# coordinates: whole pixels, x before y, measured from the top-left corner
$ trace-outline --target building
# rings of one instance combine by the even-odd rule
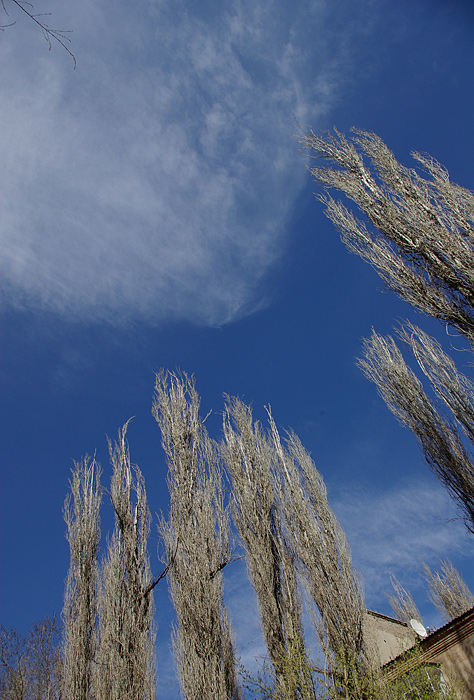
[[[387,680],[394,680],[404,674],[408,676],[416,671],[419,677],[420,669],[425,672],[425,678],[441,687],[446,684],[453,688],[461,700],[474,700],[474,607],[442,627],[421,638],[407,625],[384,615],[368,611],[365,622],[367,638],[373,640],[374,650],[377,654]]]
[[[365,640],[369,640],[370,648],[373,657],[377,660],[381,667],[397,657],[416,643],[417,636],[414,630],[406,624],[396,619],[373,611],[367,610],[363,625],[363,635]]]

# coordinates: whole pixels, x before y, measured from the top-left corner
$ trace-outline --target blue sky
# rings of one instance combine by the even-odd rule
[[[71,3],[37,0],[36,11],[51,11],[50,26],[73,30],[71,47],[78,65],[58,46],[49,49],[37,29],[7,5],[16,24],[0,34],[3,72],[0,88],[1,160],[1,404],[2,408],[1,623],[26,630],[32,621],[61,610],[68,555],[61,512],[73,460],[96,450],[108,480],[106,441],[132,415],[129,433],[131,455],[144,472],[152,513],[166,508],[165,468],[158,429],[150,413],[155,371],[162,367],[194,373],[211,432],[218,437],[223,392],[243,396],[262,420],[268,402],[278,425],[296,430],[327,482],[331,504],[346,530],[356,565],[364,577],[368,606],[388,614],[389,568],[413,592],[427,624],[441,624],[426,598],[418,571],[421,557],[435,568],[440,558],[452,557],[474,590],[472,544],[452,503],[423,462],[413,437],[399,426],[354,363],[371,328],[387,333],[398,319],[409,317],[445,339],[444,331],[383,290],[377,275],[359,259],[348,254],[318,203],[296,139],[297,124],[317,130],[355,126],[377,132],[406,165],[412,149],[429,152],[447,167],[453,180],[473,190],[474,6],[460,0],[383,0],[219,1],[163,0],[132,5],[115,1]],[[246,662],[261,651],[256,616],[241,566],[227,572],[226,595],[234,616],[238,648]],[[179,696],[168,651],[170,611],[166,586],[157,593],[159,695],[166,700]],[[154,570],[159,569],[154,532],[150,549]],[[104,531],[112,517],[104,508]]]

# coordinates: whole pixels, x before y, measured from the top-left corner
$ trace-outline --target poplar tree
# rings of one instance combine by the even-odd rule
[[[75,462],[70,483],[71,493],[66,499],[64,506],[64,517],[67,527],[67,537],[70,549],[70,564],[66,582],[63,612],[64,632],[62,695],[73,700],[93,700],[95,671],[94,663],[97,659],[98,583],[98,553],[100,542],[100,509],[102,497],[100,482],[101,468],[94,458],[86,456],[80,462]]]
[[[407,624],[413,619],[414,619],[422,623],[422,617],[410,592],[406,589],[405,589],[392,572],[390,572],[390,579],[394,590],[394,594],[387,594],[392,611],[397,619]]]
[[[363,622],[365,614],[365,606],[361,583],[352,565],[351,552],[344,532],[329,504],[325,484],[313,461],[294,431],[289,431],[283,442],[268,408],[272,443],[276,458],[275,480],[278,485],[279,497],[288,545],[311,598],[316,608],[315,623],[334,691],[347,698],[360,699],[365,697],[372,680],[372,661],[363,634]]]
[[[363,342],[363,356],[358,363],[368,378],[375,383],[381,396],[399,421],[410,429],[419,441],[427,464],[446,488],[462,512],[468,529],[474,533],[474,466],[471,453],[468,448],[459,427],[469,426],[464,431],[472,442],[472,436],[468,431],[474,420],[474,395],[471,381],[456,369],[452,360],[443,352],[438,342],[411,324],[405,324],[398,335],[413,351],[420,367],[442,401],[454,413],[455,422],[428,395],[414,371],[409,367],[393,337],[383,337],[373,331],[371,337]]]
[[[273,446],[258,421],[254,422],[251,409],[238,398],[228,398],[224,415],[224,441],[222,449],[232,484],[233,520],[245,551],[248,576],[257,596],[263,635],[276,678],[276,689],[277,697],[292,699],[314,697],[307,653],[305,648],[301,617],[301,604],[297,588],[297,575],[294,556],[284,538],[281,508],[279,504],[274,472],[276,454]]]
[[[430,599],[447,622],[449,622],[462,614],[474,606],[474,597],[468,587],[461,574],[454,566],[451,561],[447,560],[441,562],[441,570],[434,573],[425,562],[422,566],[424,576],[428,584]]]
[[[112,471],[110,497],[115,515],[115,528],[108,545],[101,572],[100,605],[100,649],[98,660],[96,700],[153,700],[156,696],[155,641],[153,589],[156,584],[152,579],[147,544],[150,531],[150,519],[144,479],[139,468],[131,464],[129,448],[126,438],[128,422],[119,430],[117,442],[108,441]]]
[[[336,131],[318,136],[311,131],[301,138],[302,144],[319,163],[309,169],[312,175],[326,192],[317,196],[325,205],[325,212],[339,230],[349,251],[358,254],[376,269],[387,287],[420,311],[437,319],[466,339],[472,352],[474,345],[474,194],[450,181],[448,171],[430,155],[412,152],[418,167],[409,169],[399,163],[384,142],[374,133],[353,129],[350,138]],[[429,466],[447,489],[463,513],[467,528],[474,533],[474,468],[471,451],[466,448],[465,436],[472,443],[474,436],[474,391],[472,381],[457,370],[453,361],[435,340],[411,324],[405,324],[398,335],[414,355],[422,373],[433,389],[438,401],[431,400],[414,372],[408,367],[396,342],[391,335],[385,338],[374,332],[364,345],[364,352],[360,364],[367,377],[373,381],[390,409],[417,437]],[[355,216],[352,210],[329,194],[329,190],[339,190],[362,212],[369,224]]]
[[[168,519],[162,519],[160,530],[164,541],[169,569],[168,579],[171,596],[176,611],[177,623],[173,636],[173,647],[183,696],[189,700],[231,700],[239,697],[235,665],[235,655],[231,628],[223,598],[223,569],[231,557],[230,524],[224,497],[223,476],[216,444],[211,441],[199,413],[200,401],[193,378],[183,374],[159,372],[156,377],[153,414],[161,430],[162,442],[168,466],[168,485],[170,497],[170,509]]]

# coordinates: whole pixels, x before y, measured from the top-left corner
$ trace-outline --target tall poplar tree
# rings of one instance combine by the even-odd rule
[[[327,193],[317,196],[326,206],[325,212],[339,230],[349,251],[358,254],[376,269],[388,288],[422,312],[437,319],[467,340],[471,352],[474,348],[474,194],[450,181],[448,171],[429,155],[412,152],[418,168],[409,169],[399,163],[384,142],[374,133],[354,129],[349,138],[338,132],[319,135],[310,132],[302,136],[301,143],[319,163],[310,168],[311,174]],[[457,369],[453,360],[442,349],[439,343],[415,326],[408,323],[402,326],[399,337],[415,356],[422,374],[431,386],[438,401],[431,400],[414,372],[408,367],[396,342],[391,336],[384,338],[374,331],[370,339],[366,340],[360,365],[368,378],[373,381],[390,409],[417,437],[429,466],[447,489],[463,513],[467,528],[474,533],[474,467],[471,447],[467,448],[465,437],[472,444],[474,437],[474,383]],[[354,215],[353,210],[331,196],[329,190],[339,190],[362,212],[368,224]]]
[[[64,632],[64,654],[62,680],[62,695],[73,700],[94,700],[95,665],[97,658],[98,588],[98,554],[100,542],[100,509],[102,497],[100,482],[101,468],[94,458],[86,457],[79,462],[75,462],[70,483],[71,493],[66,499],[64,507],[64,516],[67,526],[67,537],[70,548],[70,564],[66,582],[63,612]]]
[[[161,430],[162,442],[168,466],[168,483],[170,498],[170,516],[160,524],[169,564],[168,578],[171,595],[177,617],[177,625],[173,637],[173,646],[183,697],[192,700],[229,700],[239,698],[232,633],[223,599],[223,569],[231,557],[230,524],[224,500],[223,476],[216,444],[211,441],[199,413],[200,401],[193,378],[183,374],[161,372],[156,377],[153,414]]]
[[[238,398],[228,398],[224,418],[224,442],[222,448],[232,485],[233,519],[245,551],[248,576],[257,596],[263,635],[276,678],[276,696],[290,700],[314,697],[301,619],[301,604],[297,587],[297,575],[294,557],[284,538],[282,515],[274,473],[276,455],[271,441],[258,422],[253,421],[251,409]]]
[[[101,570],[100,607],[100,647],[98,662],[96,700],[153,700],[156,696],[155,641],[153,589],[156,584],[152,579],[147,545],[150,529],[150,517],[144,479],[139,468],[131,463],[129,449],[126,437],[128,422],[119,430],[117,442],[108,441],[112,472],[110,496],[115,515],[115,526]]]
[[[333,689],[344,696],[355,700],[364,698],[371,682],[372,663],[363,634],[363,624],[365,613],[365,604],[360,580],[352,565],[351,551],[344,532],[329,504],[325,484],[313,461],[294,431],[289,431],[283,442],[271,414],[268,409],[272,443],[276,458],[275,479],[278,488],[280,505],[288,546],[316,609],[314,619]]]

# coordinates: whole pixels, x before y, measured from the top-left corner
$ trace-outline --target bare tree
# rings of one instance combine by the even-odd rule
[[[392,572],[390,572],[390,579],[394,590],[394,594],[387,594],[388,599],[395,616],[399,620],[408,624],[412,618],[422,623],[422,618],[418,609],[410,592],[405,589]]]
[[[62,631],[57,618],[53,616],[42,620],[34,624],[27,637],[26,642],[29,664],[30,684],[31,688],[29,697],[33,700],[60,700],[62,664],[60,656],[60,644]]]
[[[323,479],[310,456],[295,433],[290,431],[283,445],[275,423],[269,410],[269,417],[273,446],[278,459],[278,467],[274,474],[279,487],[280,501],[289,544],[318,613],[315,619],[316,627],[335,688],[340,690],[348,698],[364,698],[372,672],[369,653],[363,638],[363,622],[365,607],[360,581],[352,566],[350,547],[340,524],[329,505]]]
[[[276,453],[271,441],[264,433],[259,423],[253,421],[251,409],[238,398],[228,398],[224,418],[224,439],[223,452],[233,485],[233,512],[234,522],[245,550],[248,574],[258,599],[263,634],[275,672],[278,696],[286,698],[314,697],[301,620],[301,605],[298,593],[294,556],[284,539],[281,512],[274,476]]]
[[[200,401],[193,378],[183,374],[160,372],[156,377],[153,414],[160,428],[168,466],[168,484],[170,496],[170,511],[168,520],[160,524],[170,565],[169,584],[178,622],[173,638],[173,643],[182,691],[185,699],[228,700],[239,697],[235,671],[234,650],[230,626],[223,600],[223,583],[222,570],[231,557],[229,516],[224,501],[223,477],[216,446],[210,439],[199,414]]]
[[[300,139],[314,158],[325,159],[338,167],[318,166],[311,168],[311,175],[325,188],[338,189],[357,205],[373,226],[370,230],[341,203],[328,196],[319,197],[326,205],[326,213],[340,231],[350,251],[358,254],[374,266],[388,287],[421,311],[453,326],[474,343],[474,194],[451,182],[447,171],[429,155],[413,152],[412,156],[429,177],[423,177],[415,170],[402,166],[382,140],[373,133],[354,129],[350,140],[338,132],[317,136],[311,131]],[[364,155],[368,158],[371,168],[364,161]]]
[[[52,13],[35,13],[33,4],[25,0],[0,0],[5,15],[9,18],[9,14],[7,10],[6,3],[10,2],[24,13],[41,31],[51,51],[54,41],[61,45],[74,61],[74,69],[76,66],[76,59],[67,44],[72,40],[66,35],[72,32],[70,30],[56,29],[49,26],[44,18]],[[11,26],[17,22],[9,22],[5,25],[0,25],[1,30]]]
[[[428,177],[401,165],[380,138],[373,133],[354,130],[350,139],[339,133],[317,136],[312,132],[303,136],[302,141],[315,157],[325,159],[337,167],[317,166],[311,169],[312,176],[325,188],[338,189],[357,205],[372,225],[371,230],[340,202],[327,195],[319,197],[326,205],[326,213],[340,231],[347,247],[373,265],[388,287],[421,311],[446,323],[467,339],[473,350],[474,343],[474,194],[451,182],[446,170],[429,155],[416,153],[411,154]],[[472,382],[457,371],[453,362],[442,350],[438,343],[414,326],[407,324],[399,334],[414,354],[420,367],[444,406],[452,410],[456,423],[439,411],[428,397],[416,376],[407,366],[393,338],[383,338],[374,332],[364,346],[364,357],[359,363],[367,377],[373,381],[390,409],[417,437],[429,466],[446,487],[464,514],[467,527],[474,533],[474,465],[458,429],[458,424],[472,442],[474,434],[474,390]]]
[[[0,695],[3,700],[60,700],[61,662],[60,654],[61,628],[57,619],[53,616],[34,624],[32,628],[25,636],[21,635],[15,630],[8,630],[0,626]]]
[[[96,659],[97,649],[98,584],[97,575],[97,559],[100,540],[100,508],[102,496],[100,482],[101,468],[94,458],[86,456],[79,462],[75,462],[70,483],[71,493],[66,499],[64,506],[64,516],[67,526],[67,537],[70,548],[70,564],[66,583],[63,613],[64,631],[64,652],[62,693],[64,697],[76,700],[89,700],[93,698],[93,663]]]
[[[24,638],[14,629],[8,629],[1,625],[0,630],[0,690],[2,699],[7,700],[25,700],[27,696],[29,683],[27,661],[27,657]]]
[[[474,466],[454,424],[438,410],[428,397],[416,375],[407,365],[393,338],[380,336],[373,331],[370,339],[364,341],[363,357],[358,363],[368,378],[375,383],[380,394],[396,417],[413,432],[420,442],[427,463],[449,492],[460,508],[464,511],[466,524],[470,532],[474,531]]]
[[[110,497],[115,513],[115,530],[108,544],[107,553],[102,569],[102,583],[100,595],[100,652],[98,661],[97,698],[103,700],[153,700],[156,694],[156,678],[154,656],[155,632],[153,619],[154,615],[153,588],[147,545],[150,528],[150,518],[144,480],[139,468],[131,464],[128,444],[126,440],[128,421],[119,432],[117,441],[113,443],[109,440],[109,453],[113,471],[111,481]]]
[[[433,572],[426,563],[422,564],[424,575],[429,587],[429,596],[435,606],[447,622],[448,622],[462,614],[474,606],[474,597],[465,582],[460,573],[449,560],[441,562],[441,572]]]

